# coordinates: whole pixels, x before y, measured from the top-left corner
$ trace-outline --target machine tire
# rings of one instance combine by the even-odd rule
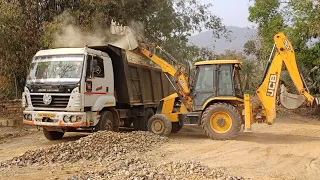
[[[98,131],[117,131],[119,130],[117,126],[116,125],[115,119],[114,118],[112,112],[108,111],[103,111],[100,116],[100,119],[98,123],[95,127],[95,131],[97,132]]]
[[[201,118],[201,124],[204,131],[206,135],[212,139],[217,140],[227,140],[235,138],[239,134],[241,127],[241,123],[242,121],[241,116],[238,111],[235,107],[227,103],[216,103],[212,105],[211,105],[205,109]],[[220,121],[221,122],[216,122],[216,121]]]
[[[150,118],[154,115],[154,111],[150,108],[147,108],[145,111],[144,117],[140,118],[139,117],[139,122],[140,130],[143,131],[148,131],[148,122]]]
[[[172,128],[172,124],[168,118],[164,115],[160,114],[156,114],[149,119],[148,124],[148,131],[161,136],[169,136],[171,132]]]
[[[51,141],[53,140],[57,140],[62,139],[63,135],[64,137],[64,132],[56,131],[49,131],[45,128],[43,128],[43,133],[46,138]]]
[[[179,132],[182,128],[184,126],[181,126],[179,122],[172,122],[172,128],[171,133],[175,133]]]

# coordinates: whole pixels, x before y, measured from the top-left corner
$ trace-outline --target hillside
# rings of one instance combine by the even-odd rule
[[[232,50],[241,51],[243,50],[243,45],[250,39],[257,35],[257,30],[253,29],[236,27],[234,26],[227,26],[227,29],[232,32],[230,32],[230,38],[231,42],[227,40],[227,39],[223,37],[214,41],[215,40],[212,35],[212,31],[208,31],[197,34],[189,38],[189,42],[196,45],[200,47],[207,47],[214,50],[217,53],[221,53],[228,49]]]

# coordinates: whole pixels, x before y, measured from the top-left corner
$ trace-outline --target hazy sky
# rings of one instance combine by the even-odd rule
[[[212,13],[216,15],[223,19],[223,23],[228,26],[251,27],[252,27],[253,24],[249,22],[247,18],[248,18],[249,14],[248,9],[249,5],[252,5],[252,2],[249,2],[249,0],[200,0],[200,2],[205,3],[210,3],[214,5],[211,9]]]

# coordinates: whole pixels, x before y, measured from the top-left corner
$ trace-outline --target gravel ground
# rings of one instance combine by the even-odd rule
[[[63,167],[63,163],[68,163],[83,164],[83,162],[93,162],[98,165],[102,165],[102,168],[90,170],[91,168],[85,171],[81,171],[68,178],[71,180],[86,179],[134,179],[138,180],[157,179],[161,180],[174,179],[226,179],[230,180],[243,179],[240,177],[228,176],[221,170],[216,170],[208,167],[196,162],[191,161],[185,162],[164,162],[162,163],[150,161],[150,157],[146,153],[159,148],[170,140],[165,137],[161,137],[148,132],[134,132],[128,133],[106,132],[98,132],[71,142],[65,142],[55,145],[48,146],[44,148],[25,152],[23,155],[14,158],[0,163],[0,172],[8,170],[12,167],[23,167],[31,165],[36,166],[59,166]],[[153,154],[156,156],[163,156],[160,154]]]
[[[242,180],[242,177],[229,176],[221,170],[215,170],[199,163],[191,161],[187,162],[167,162],[157,165],[149,163],[139,158],[133,159],[124,159],[114,163],[110,163],[108,167],[101,171],[90,171],[77,175],[73,176],[68,180],[74,180],[95,179],[99,180],[104,179],[116,179],[145,180],[167,180],[190,179],[197,180],[208,179],[231,180]]]
[[[0,144],[4,143],[5,141],[6,140],[12,138],[20,137],[28,135],[32,133],[37,132],[37,129],[33,127],[27,126],[24,126],[20,127],[0,127]]]
[[[45,165],[53,163],[77,162],[80,160],[101,161],[115,161],[127,154],[135,152],[142,153],[151,150],[160,146],[169,140],[168,138],[157,136],[147,132],[118,133],[114,132],[97,132],[85,137],[81,138],[77,141],[62,143],[55,145],[50,146],[40,149],[36,150],[28,151],[22,155],[14,158],[10,160],[0,163],[0,168],[3,168],[11,166],[22,166],[20,167],[31,165]]]

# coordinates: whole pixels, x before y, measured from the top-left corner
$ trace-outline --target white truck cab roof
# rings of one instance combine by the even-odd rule
[[[82,48],[61,48],[51,49],[41,50],[37,52],[35,56],[43,56],[54,55],[75,54],[83,54],[92,53],[98,55],[109,57],[107,53],[96,50],[86,47]]]
[[[86,52],[86,48],[56,48],[58,49],[53,49],[41,50],[37,52],[35,56],[41,56],[54,55],[71,54],[85,54]]]

